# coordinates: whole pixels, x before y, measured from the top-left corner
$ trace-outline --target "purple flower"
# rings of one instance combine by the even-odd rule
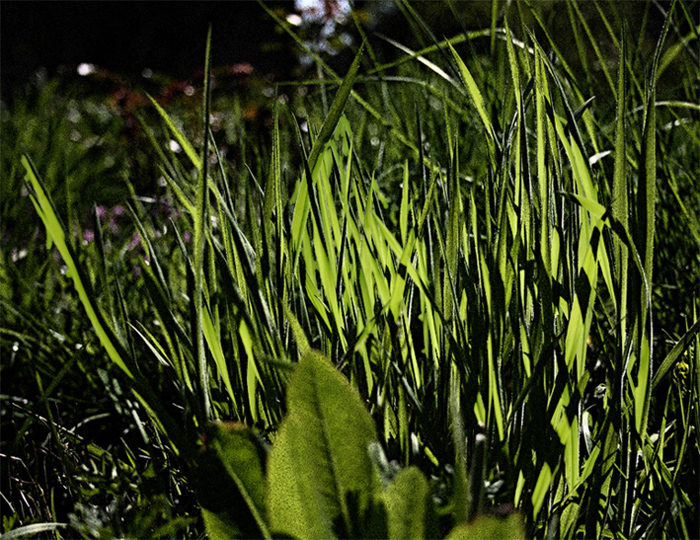
[[[130,241],[127,247],[127,250],[132,250],[140,244],[141,240],[139,233],[135,233],[131,240]]]

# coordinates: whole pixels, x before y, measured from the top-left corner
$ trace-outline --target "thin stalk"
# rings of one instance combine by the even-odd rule
[[[211,103],[211,80],[210,65],[211,43],[211,25],[207,36],[205,61],[204,116],[203,131],[204,137],[197,190],[196,212],[194,222],[193,262],[194,270],[194,314],[195,318],[192,330],[196,347],[196,362],[198,367],[199,381],[203,409],[204,419],[208,421],[212,419],[209,373],[205,350],[204,327],[204,269],[206,238],[205,231],[208,212],[208,186],[209,140],[208,131]]]

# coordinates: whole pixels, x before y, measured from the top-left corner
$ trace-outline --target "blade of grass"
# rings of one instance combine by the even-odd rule
[[[484,99],[471,73],[466,65],[454,48],[448,41],[448,46],[457,65],[463,81],[470,97],[484,126],[489,153],[493,169],[496,170],[495,135],[494,129],[485,106]]]
[[[202,402],[204,421],[212,420],[211,395],[208,365],[206,359],[204,332],[204,290],[205,277],[204,272],[206,237],[205,229],[208,217],[208,186],[209,144],[208,129],[210,117],[211,101],[211,74],[210,70],[211,52],[211,36],[212,30],[210,25],[208,32],[206,44],[205,64],[204,105],[203,115],[204,139],[198,170],[198,181],[194,222],[193,254],[194,286],[194,319],[192,329],[196,360],[198,369],[200,398]]]
[[[340,87],[332,104],[328,114],[314,143],[308,161],[309,169],[313,172],[323,149],[333,134],[340,119],[357,76],[364,47],[364,42],[360,48]]]
[[[629,217],[629,192],[627,166],[626,122],[626,103],[627,99],[626,78],[626,63],[627,51],[626,32],[623,32],[621,43],[618,79],[618,99],[615,147],[615,156],[613,178],[612,216],[620,223],[623,228],[628,229]],[[629,287],[628,280],[629,258],[624,244],[618,237],[615,241],[615,248],[614,259],[617,270],[616,281],[618,285],[616,302],[618,307],[617,312],[617,328],[619,332],[618,343],[625,343],[627,338],[627,295]]]
[[[86,281],[75,261],[72,249],[66,242],[64,231],[59,219],[34,166],[27,156],[22,156],[22,163],[26,172],[25,180],[32,186],[32,201],[47,230],[47,236],[55,245],[68,268],[67,274],[72,280],[81,302],[96,333],[111,360],[130,378],[134,378],[132,370],[128,365],[124,355],[120,352],[111,335],[112,333],[98,314],[98,311],[86,288]]]

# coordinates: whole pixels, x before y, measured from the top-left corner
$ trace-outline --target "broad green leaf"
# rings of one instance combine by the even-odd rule
[[[208,535],[213,539],[220,539],[254,537],[271,538],[267,525],[265,502],[265,483],[264,472],[266,448],[254,433],[241,424],[224,424],[219,422],[207,425],[205,432],[205,445],[199,457],[199,466],[195,483]]]
[[[397,474],[382,496],[386,504],[388,523],[388,538],[397,540],[426,538],[429,504],[431,504],[428,482],[422,472],[415,467],[408,467]]]
[[[295,369],[288,386],[288,414],[282,423],[269,457],[268,466],[268,512],[272,533],[294,536],[298,538],[330,538],[342,535],[349,536],[353,535],[353,525],[357,520],[347,503],[349,495],[357,500],[360,512],[370,507],[372,494],[379,488],[368,453],[368,444],[376,439],[374,424],[362,403],[357,392],[321,353],[312,351],[306,354]]]

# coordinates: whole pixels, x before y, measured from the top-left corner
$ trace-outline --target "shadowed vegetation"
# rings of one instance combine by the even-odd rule
[[[647,3],[637,19],[618,3],[492,4],[478,27],[451,1],[439,14],[452,22],[439,28],[424,4],[396,2],[413,35],[410,45],[366,32],[360,10],[346,20],[361,44],[346,51],[353,61],[340,73],[285,15],[260,4],[314,64],[314,76],[267,86],[264,100],[226,91],[225,71],[210,68],[210,35],[202,84],[172,100],[164,87],[114,101],[49,82],[2,114],[2,312],[3,532],[89,538],[239,536],[470,537],[475,534],[576,538],[691,538],[697,536],[700,367],[700,194],[696,187],[700,148],[697,2]],[[567,26],[572,42],[560,41],[555,30]]]

